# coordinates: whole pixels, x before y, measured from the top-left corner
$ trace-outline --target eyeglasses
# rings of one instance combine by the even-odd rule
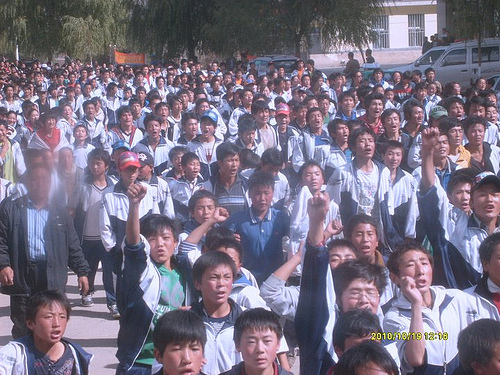
[[[354,290],[346,291],[346,294],[349,299],[355,300],[359,300],[363,294],[371,301],[376,300],[379,296],[379,295],[378,291],[374,290],[364,290],[356,289]]]

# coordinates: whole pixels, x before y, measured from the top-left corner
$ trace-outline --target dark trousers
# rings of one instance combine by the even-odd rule
[[[111,253],[106,251],[101,241],[99,240],[83,240],[82,244],[82,248],[85,258],[89,264],[90,270],[88,277],[89,281],[89,292],[95,292],[95,285],[94,287],[96,273],[98,269],[99,260],[102,264],[102,279],[106,297],[107,305],[110,306],[116,304],[116,298],[113,271],[113,258]]]
[[[27,334],[29,331],[26,325],[26,307],[29,296],[17,296],[15,295],[10,297],[11,314],[10,315],[11,321],[13,322],[12,335],[14,339],[21,337]],[[30,262],[28,266],[26,281],[30,289],[30,296],[36,293],[47,289],[47,267],[46,262],[38,261],[40,262]]]

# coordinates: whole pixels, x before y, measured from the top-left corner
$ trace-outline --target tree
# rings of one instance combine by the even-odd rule
[[[499,27],[500,19],[500,0],[454,0],[447,3],[451,28],[454,34],[466,39],[478,39],[478,62],[479,70],[478,75],[481,76],[482,50],[482,42],[484,38],[498,36],[500,31]]]
[[[321,28],[323,43],[328,46],[338,46],[342,44],[365,45],[372,39],[371,24],[373,17],[379,13],[383,2],[379,0],[268,0],[244,1],[214,0],[216,4],[213,22],[206,25],[204,29],[209,39],[206,43],[217,51],[222,49],[217,41],[223,35],[221,31],[226,30],[229,43],[225,45],[225,49],[258,51],[264,47],[269,46],[271,50],[279,46],[282,50],[292,49],[298,57],[303,45],[310,46],[309,35],[313,28]]]
[[[273,14],[275,10],[272,5],[268,0],[218,0],[214,1],[213,16],[212,22],[204,24],[202,31],[205,39],[205,50],[222,55],[232,56],[237,51],[251,51],[256,54],[265,53],[269,53],[280,49],[283,43],[279,41],[283,33],[280,29],[280,26]]]
[[[81,58],[89,57],[92,62],[92,56],[102,54],[106,54],[111,44],[124,47],[126,42],[126,24],[128,20],[128,13],[123,0],[87,0],[83,2],[73,2],[78,6],[62,18],[61,49],[71,56]]]
[[[60,52],[69,52],[81,58],[90,47],[94,53],[101,53],[107,51],[110,43],[117,44],[125,41],[125,28],[123,23],[127,15],[123,0],[81,0],[77,1],[65,0],[1,0],[0,5],[0,32],[7,48],[18,43],[23,53],[28,55],[47,56],[51,59],[54,54]]]
[[[136,42],[136,48],[145,51],[154,52],[159,56],[163,56],[164,52],[170,57],[181,55],[185,50],[190,58],[195,58],[197,49],[203,49],[204,37],[202,33],[202,28],[205,23],[210,22],[213,4],[213,0],[129,0],[129,6],[131,11],[130,28],[131,34]]]

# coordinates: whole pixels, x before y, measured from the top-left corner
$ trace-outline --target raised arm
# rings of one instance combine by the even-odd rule
[[[422,147],[421,151],[422,159],[422,176],[421,185],[422,193],[427,191],[435,185],[435,177],[434,162],[433,160],[435,147],[438,143],[439,131],[437,128],[431,127],[422,131]]]
[[[141,241],[140,234],[140,228],[139,213],[140,203],[147,193],[147,187],[141,184],[132,184],[128,189],[126,194],[129,199],[129,211],[126,224],[126,235],[125,239],[126,243],[130,246],[135,246],[139,245]]]
[[[324,223],[326,216],[328,212],[330,199],[327,193],[318,192],[309,200],[307,209],[309,217],[309,227],[308,240],[311,245],[316,246],[322,246],[324,239]]]
[[[401,291],[410,302],[411,304],[411,318],[409,330],[410,336],[412,339],[408,340],[405,347],[405,356],[408,364],[414,367],[418,367],[424,365],[425,355],[425,346],[424,331],[422,311],[423,309],[423,298],[416,286],[415,280],[411,277],[406,276],[401,278]],[[423,337],[421,339],[417,339],[412,334],[420,333]]]
[[[203,237],[215,224],[224,222],[228,219],[229,215],[228,211],[222,207],[217,207],[214,212],[212,216],[207,220],[194,229],[184,241],[196,245],[200,242]]]

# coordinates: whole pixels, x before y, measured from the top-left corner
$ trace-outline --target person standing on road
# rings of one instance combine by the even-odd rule
[[[35,293],[48,289],[52,289],[64,292],[67,282],[68,266],[78,275],[78,286],[83,296],[87,295],[89,266],[85,259],[71,218],[64,207],[49,201],[51,182],[51,172],[45,164],[34,164],[28,169],[24,181],[28,194],[15,200],[5,200],[0,207],[0,274],[1,292],[10,295],[11,313],[11,319],[14,324],[11,335],[16,338],[26,335],[28,331],[26,324],[26,304],[29,297]]]

